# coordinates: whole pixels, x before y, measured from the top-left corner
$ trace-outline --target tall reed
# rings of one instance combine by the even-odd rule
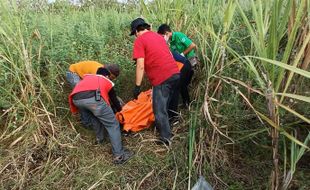
[[[218,134],[228,139],[232,143],[236,142],[219,128],[221,121],[216,115],[220,109],[221,102],[225,101],[226,95],[222,93],[223,85],[231,86],[244,101],[253,111],[262,123],[267,123],[271,126],[274,168],[272,172],[270,185],[272,189],[279,189],[282,183],[280,179],[281,173],[279,159],[279,138],[288,138],[290,143],[309,149],[306,144],[290,134],[290,130],[283,127],[280,122],[287,114],[298,118],[302,121],[309,123],[309,119],[306,114],[299,113],[289,106],[288,98],[309,102],[307,96],[295,93],[305,84],[299,83],[297,87],[293,77],[298,74],[309,79],[309,72],[307,72],[309,39],[309,23],[307,18],[309,14],[309,6],[306,0],[297,1],[293,0],[253,1],[202,1],[186,2],[181,1],[157,1],[147,7],[142,1],[141,5],[142,15],[155,24],[166,22],[172,25],[175,30],[180,30],[190,36],[198,46],[200,58],[202,62],[201,67],[202,71],[201,82],[205,87],[203,110],[206,118]],[[265,98],[264,106],[260,104],[253,104],[254,98],[249,95],[254,93]],[[228,73],[229,69],[237,66],[248,72],[246,76],[242,73]],[[192,139],[188,142],[191,148],[194,141]],[[245,95],[243,88],[249,92]],[[193,157],[190,150],[189,159]],[[193,135],[192,127],[189,133]],[[290,92],[293,85],[295,90]],[[239,38],[250,39],[243,40]],[[282,114],[285,109],[286,113]],[[256,98],[261,101],[261,98]]]

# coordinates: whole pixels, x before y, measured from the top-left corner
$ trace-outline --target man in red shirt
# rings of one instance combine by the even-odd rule
[[[179,74],[179,70],[168,47],[163,37],[155,32],[150,31],[150,25],[145,22],[142,18],[138,18],[131,22],[131,34],[136,36],[133,49],[133,58],[136,62],[136,86],[134,92],[135,99],[139,94],[144,72],[145,72],[153,88],[152,101],[153,110],[155,117],[155,124],[160,134],[160,141],[170,146],[170,140],[172,136],[171,130],[169,122],[168,110],[172,95],[177,88],[178,82],[180,77]]]
[[[111,80],[112,76],[109,70],[105,68],[101,68],[97,70],[97,74],[86,74],[82,80],[78,82],[69,96],[70,109],[72,113],[76,113],[79,111],[83,111],[85,117],[89,118],[92,127],[96,134],[97,143],[101,144],[103,143],[104,135],[104,129],[106,130],[109,136],[112,147],[112,151],[114,155],[114,160],[112,161],[116,164],[121,164],[123,163],[133,156],[132,152],[123,148],[119,123],[118,123],[110,105],[111,101],[116,107],[117,111],[121,111],[121,107],[113,87],[115,85]]]

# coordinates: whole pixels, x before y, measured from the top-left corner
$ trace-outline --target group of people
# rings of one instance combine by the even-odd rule
[[[190,97],[188,91],[188,86],[193,74],[193,68],[198,62],[195,52],[196,46],[186,35],[180,32],[172,32],[170,28],[167,24],[162,24],[158,29],[158,33],[151,31],[151,26],[141,18],[137,18],[131,22],[131,31],[130,35],[134,35],[136,38],[134,42],[132,57],[136,65],[136,75],[135,86],[133,92],[133,96],[136,100],[141,91],[141,84],[145,73],[152,86],[152,105],[155,118],[155,126],[160,135],[158,143],[169,146],[171,143],[172,132],[170,122],[176,119],[179,101],[179,94],[181,94],[184,106],[188,106],[190,102]],[[135,154],[122,145],[120,125],[114,114],[121,111],[122,107],[116,95],[113,80],[118,77],[120,73],[120,67],[116,64],[108,64],[104,65],[95,61],[83,61],[71,65],[66,73],[67,81],[73,89],[69,96],[70,109],[72,113],[80,112],[81,120],[83,126],[94,130],[96,134],[96,144],[102,144],[105,140],[104,135],[108,134],[112,147],[112,152],[114,156],[113,162],[116,164],[121,164],[125,162]]]

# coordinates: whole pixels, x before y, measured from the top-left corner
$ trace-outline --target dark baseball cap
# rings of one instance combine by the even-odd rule
[[[111,74],[112,74],[116,77],[118,77],[120,73],[120,69],[119,65],[115,64],[107,64],[103,67],[109,70]]]
[[[137,18],[131,22],[131,31],[130,35],[134,35],[138,27],[138,26],[143,25],[150,25],[148,24],[144,21],[145,20],[141,18]]]

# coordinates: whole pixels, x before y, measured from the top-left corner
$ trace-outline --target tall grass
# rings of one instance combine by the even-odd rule
[[[81,15],[78,11],[73,9],[70,13],[70,17],[64,17],[65,13],[59,14],[52,11],[48,12],[40,12],[37,14],[28,14],[27,11],[20,8],[15,4],[9,4],[8,1],[1,1],[1,16],[2,24],[0,29],[1,33],[1,59],[4,64],[1,64],[1,70],[4,76],[1,87],[1,102],[6,111],[1,117],[8,118],[6,126],[10,126],[12,122],[11,114],[13,113],[22,118],[23,127],[31,123],[35,122],[34,126],[41,126],[41,120],[50,122],[48,118],[56,115],[57,110],[55,110],[60,93],[57,89],[64,91],[63,83],[58,79],[62,79],[63,73],[67,69],[69,64],[82,60],[90,59],[97,60],[103,63],[114,62],[129,66],[125,71],[130,69],[130,61],[128,60],[127,43],[118,45],[113,43],[113,39],[107,38],[104,31],[113,32],[113,36],[125,42],[128,38],[124,36],[122,31],[127,23],[123,16],[111,16],[115,14],[116,10],[110,10],[104,13],[97,14],[93,8],[89,8],[89,10]],[[52,124],[48,127],[54,135],[54,129]],[[8,127],[6,132],[10,133],[13,128]],[[104,18],[108,18],[99,20],[95,17]],[[30,122],[27,118],[33,118]],[[123,55],[123,59],[118,58]],[[22,130],[18,127],[17,131]]]
[[[54,136],[54,129],[48,118],[54,115],[47,110],[44,104],[49,105],[54,105],[53,99],[43,83],[43,79],[39,77],[37,72],[31,65],[41,58],[39,51],[41,50],[42,46],[39,34],[35,30],[33,33],[29,32],[27,27],[21,23],[26,16],[18,12],[15,4],[11,4],[11,9],[5,9],[5,7],[9,7],[6,0],[0,4],[2,9],[1,16],[3,23],[1,29],[1,40],[3,44],[1,47],[1,58],[5,63],[1,65],[3,74],[7,77],[2,82],[1,89],[1,99],[3,103],[4,113],[2,114],[2,118],[6,118],[6,127],[1,140],[4,140],[10,138],[18,132],[23,131],[23,135],[17,140],[19,141],[33,133],[29,131],[36,131],[36,126],[42,125],[44,126],[49,125],[46,129],[46,131],[49,135]],[[32,43],[38,43],[37,50],[38,52],[32,50]],[[37,57],[32,55],[37,53]],[[47,124],[42,123],[45,120]],[[13,144],[17,143],[16,139]],[[36,133],[41,133],[37,131]]]
[[[103,170],[91,177],[82,179],[85,174],[81,171],[73,170],[68,173],[64,172],[64,167],[72,168],[77,167],[66,162],[71,158],[76,164],[86,161],[82,156],[80,160],[75,160],[76,155],[88,154],[84,152],[76,153],[76,142],[85,142],[75,130],[76,123],[70,115],[67,100],[67,96],[70,90],[64,79],[64,74],[70,64],[78,61],[90,59],[104,63],[113,62],[120,64],[125,75],[134,71],[130,59],[129,43],[130,39],[127,34],[127,24],[130,18],[130,14],[125,12],[119,15],[118,8],[110,9],[103,12],[97,10],[93,7],[88,7],[82,10],[69,6],[58,7],[52,6],[41,7],[37,9],[29,6],[30,4],[18,4],[14,1],[0,0],[0,7],[0,71],[1,75],[0,84],[0,133],[1,151],[0,188],[7,189],[48,188],[52,187],[72,188],[74,179],[78,181],[73,188],[87,188],[91,189],[104,186],[106,178],[111,177],[111,170]],[[127,77],[123,75],[123,81],[120,85],[125,89],[130,88]],[[94,163],[101,164],[98,160],[88,165],[91,169]],[[66,184],[66,180],[73,182],[61,187],[61,183]]]
[[[214,128],[217,133],[233,143],[235,141],[219,128],[222,124],[222,120],[216,116],[222,111],[220,107],[227,97],[223,89],[228,85],[242,98],[248,107],[252,109],[260,121],[271,126],[274,168],[272,172],[271,182],[271,189],[279,189],[282,183],[288,188],[287,181],[280,182],[280,167],[279,138],[288,138],[292,144],[308,149],[307,143],[302,142],[290,134],[290,129],[285,127],[279,122],[289,115],[299,118],[299,122],[305,122],[309,124],[309,116],[305,113],[299,113],[291,107],[287,97],[307,102],[310,97],[296,94],[299,88],[304,88],[306,83],[297,83],[296,73],[309,79],[308,65],[309,32],[309,24],[308,20],[309,10],[308,2],[304,0],[298,1],[291,0],[283,1],[277,0],[267,1],[204,1],[185,2],[181,1],[156,1],[151,6],[141,5],[144,16],[156,24],[163,22],[169,23],[175,31],[182,31],[189,35],[198,46],[200,58],[202,60],[201,71],[195,75],[200,75],[201,82],[205,87],[205,102],[203,106],[205,117]],[[190,164],[193,157],[192,153],[195,134],[191,126],[189,145],[190,149],[189,154]],[[233,72],[231,68],[238,68],[246,73]],[[260,100],[263,104],[256,104]],[[195,130],[204,130],[200,127]],[[258,93],[253,97],[252,93]],[[265,100],[257,96],[263,96]],[[191,177],[191,169],[188,173]],[[244,93],[244,88],[248,93]],[[284,146],[285,150],[289,148]]]
[[[304,121],[309,122],[309,119],[291,109],[285,109],[288,107],[282,104],[287,90],[292,83],[294,73],[298,72],[300,70],[296,67],[301,61],[302,56],[304,56],[305,50],[309,43],[310,37],[310,33],[306,34],[303,43],[297,46],[298,37],[297,33],[305,28],[309,28],[309,23],[302,23],[302,19],[307,12],[307,1],[302,1],[298,2],[294,1],[275,1],[270,4],[265,4],[261,1],[251,1],[255,24],[255,28],[250,23],[244,12],[239,4],[239,7],[242,17],[250,33],[251,39],[255,47],[257,55],[260,57],[261,64],[254,63],[246,56],[246,60],[251,65],[249,70],[256,74],[256,78],[259,80],[260,88],[264,91],[267,100],[268,114],[269,119],[267,121],[273,127],[272,132],[273,157],[274,169],[272,172],[272,189],[279,189],[281,185],[280,178],[279,153],[279,131],[284,131],[281,127],[280,120],[281,116],[279,112],[280,107],[283,108],[291,114],[295,115]],[[308,147],[288,134],[289,133],[281,132],[292,140],[292,144],[297,142],[300,146]],[[302,71],[305,77],[310,77],[310,72]],[[281,93],[282,97],[278,100],[275,94]],[[287,42],[283,43],[283,38],[287,38]],[[294,17],[289,24],[290,16]],[[293,50],[297,51],[297,54],[292,54]],[[285,69],[287,69],[289,74],[285,74]],[[274,61],[280,59],[281,63]],[[265,114],[262,118],[266,120]],[[264,76],[259,75],[263,72]],[[296,89],[301,87],[295,86]],[[258,113],[262,116],[264,114]],[[296,4],[298,6],[292,6]]]

